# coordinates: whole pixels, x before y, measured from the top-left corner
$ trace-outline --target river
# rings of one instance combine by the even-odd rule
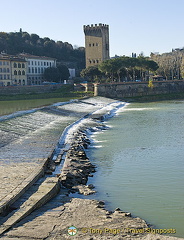
[[[184,197],[184,176],[183,172],[184,168],[184,101],[168,101],[148,103],[132,103],[121,109],[116,116],[106,122],[110,129],[94,135],[92,137],[94,141],[93,145],[88,151],[92,163],[96,164],[98,169],[94,177],[89,182],[95,185],[97,191],[96,198],[105,200],[109,209],[113,210],[118,207],[125,211],[131,212],[134,216],[138,216],[144,219],[156,228],[176,229],[176,236],[184,237],[184,230],[183,226],[184,220],[184,205],[183,201]]]
[[[174,100],[176,101],[168,101],[148,103],[131,103],[118,110],[117,115],[105,122],[109,127],[109,129],[92,135],[93,143],[87,152],[90,159],[97,167],[97,172],[88,181],[96,186],[97,193],[89,197],[106,201],[107,206],[111,211],[118,207],[127,212],[131,212],[133,216],[138,216],[144,219],[156,228],[176,228],[176,236],[184,237],[183,220],[184,222],[184,207],[183,203],[184,195],[184,186],[183,188],[184,176],[183,172],[184,166],[184,101]],[[65,127],[96,108],[88,103],[77,102],[69,105],[45,107],[35,110],[20,112],[0,118],[0,138],[1,136],[0,149],[1,153],[0,160],[1,164],[9,166],[12,162],[21,163],[38,162],[38,157],[41,158],[48,156],[50,150],[54,148]],[[16,106],[16,110],[30,109],[31,106],[27,106],[27,102],[21,102],[20,107]],[[2,107],[3,111],[1,115],[14,112],[8,108]],[[100,99],[98,104],[102,104],[108,101],[104,99]],[[94,104],[98,99],[97,98],[91,102]],[[38,102],[32,107],[38,107]],[[15,105],[19,105],[17,100]]]

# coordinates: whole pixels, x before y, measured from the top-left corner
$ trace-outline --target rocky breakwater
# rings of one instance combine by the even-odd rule
[[[59,180],[61,181],[62,185],[69,189],[71,193],[78,192],[82,194],[87,195],[95,193],[93,184],[87,185],[88,177],[92,177],[95,171],[95,167],[90,161],[86,154],[85,149],[87,149],[90,143],[90,139],[88,137],[89,131],[93,132],[94,131],[106,129],[106,126],[102,123],[91,118],[83,119],[79,125],[75,127],[75,131],[71,131],[68,136],[68,140],[66,144],[70,141],[70,146],[66,154],[65,161],[62,170],[61,174],[59,176]]]

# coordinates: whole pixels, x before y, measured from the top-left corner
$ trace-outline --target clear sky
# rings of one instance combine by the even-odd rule
[[[184,47],[184,0],[51,0],[11,0],[5,1],[1,0],[0,27],[0,31],[9,32],[19,31],[20,28],[29,33],[35,33],[42,37],[48,37],[56,41],[59,40],[79,46],[84,46],[84,40],[83,25],[103,23],[109,25],[110,31],[110,55],[125,55],[130,56],[132,52],[138,53],[143,52],[147,57],[152,52],[169,52],[174,48],[180,48]]]

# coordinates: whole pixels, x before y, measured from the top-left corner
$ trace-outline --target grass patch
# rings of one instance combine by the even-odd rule
[[[80,99],[80,98],[93,96],[93,93],[91,92],[77,91],[73,91],[73,90],[72,86],[68,85],[66,85],[51,92],[45,93],[31,93],[8,95],[0,95],[0,101],[5,101],[20,100],[39,99],[58,98],[66,98],[67,100],[75,98]]]

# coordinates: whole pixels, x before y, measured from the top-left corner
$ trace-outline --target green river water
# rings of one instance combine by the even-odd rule
[[[125,211],[131,212],[133,216],[138,216],[144,219],[153,225],[153,228],[168,229],[176,229],[176,236],[184,237],[184,230],[183,226],[184,222],[184,147],[184,101],[168,101],[149,103],[134,103],[130,104],[120,111],[117,115],[106,122],[110,129],[92,136],[95,141],[94,148],[90,149],[88,153],[93,163],[98,167],[94,177],[89,182],[96,186],[97,198],[105,200],[109,209],[113,210],[118,207]]]

